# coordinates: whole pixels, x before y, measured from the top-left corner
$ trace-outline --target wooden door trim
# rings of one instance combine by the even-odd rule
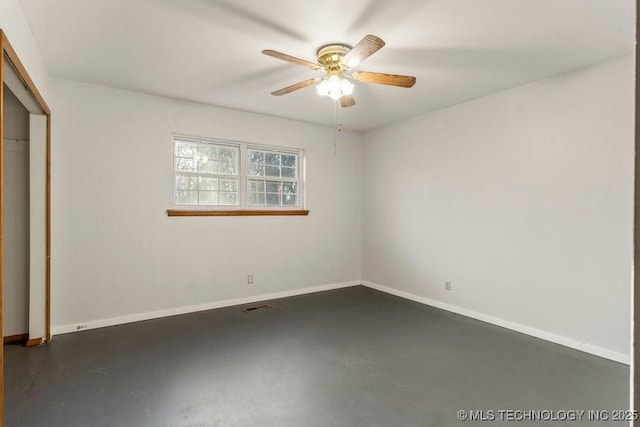
[[[18,75],[25,85],[40,107],[45,115],[50,116],[50,109],[27,72],[24,66],[7,38],[5,33],[0,29],[0,33],[2,40],[2,49],[4,54],[14,68]]]
[[[28,340],[28,333],[24,334],[19,334],[8,336],[3,337],[3,343],[7,344],[8,343],[25,342],[25,344]]]
[[[51,271],[50,267],[51,247],[51,223],[50,219],[51,203],[51,111],[5,34],[0,28],[0,49],[3,58],[6,58],[47,118],[46,131],[46,190],[45,213],[45,251],[46,255],[45,266],[45,320],[46,324],[45,341],[51,340],[50,289],[50,283]],[[3,194],[4,184],[2,175],[4,158],[3,126],[4,118],[3,104],[4,100],[4,80],[5,76],[4,61],[0,59],[0,332],[3,325],[2,300],[2,263],[3,239],[2,232]],[[2,345],[0,347],[0,427],[3,423],[4,415],[4,357]]]
[[[0,331],[3,330],[2,293],[2,276],[3,268],[2,264],[3,254],[3,236],[2,232],[3,226],[3,217],[2,213],[4,209],[3,203],[4,175],[4,111],[4,61],[0,60]],[[0,346],[0,426],[3,426],[4,414],[4,346]],[[0,29],[0,51],[4,57],[5,35]]]

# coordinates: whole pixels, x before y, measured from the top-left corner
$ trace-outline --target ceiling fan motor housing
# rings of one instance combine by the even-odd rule
[[[352,49],[349,45],[339,44],[333,44],[329,45],[325,45],[318,49],[317,54],[317,62],[322,65],[328,74],[339,74],[347,68],[342,62],[342,58]]]

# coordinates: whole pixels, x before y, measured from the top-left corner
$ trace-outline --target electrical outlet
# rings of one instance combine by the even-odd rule
[[[323,272],[324,274],[328,274],[330,273],[330,269],[329,265],[324,265],[323,268]]]
[[[253,284],[254,282],[254,278],[253,274],[251,274],[247,276],[247,283],[249,284]]]
[[[451,289],[451,281],[445,281],[445,290],[450,291]]]

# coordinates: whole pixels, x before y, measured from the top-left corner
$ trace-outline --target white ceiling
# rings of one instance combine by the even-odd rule
[[[263,49],[272,49],[313,61],[318,46],[333,42],[355,44],[366,34],[375,34],[386,41],[386,46],[357,67],[361,70],[413,75],[418,79],[412,90],[357,82],[354,94],[358,105],[338,112],[346,129],[367,130],[630,52],[634,46],[635,0],[189,0],[20,0],[52,76],[328,125],[334,124],[334,101],[319,97],[312,86],[282,97],[273,97],[270,92],[319,74],[314,71],[260,54]]]

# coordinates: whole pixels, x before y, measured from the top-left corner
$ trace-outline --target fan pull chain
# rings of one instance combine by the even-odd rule
[[[334,156],[338,155],[337,154],[337,137],[338,133],[342,131],[342,128],[343,124],[339,122],[339,112],[338,103],[337,99],[334,103],[334,123],[335,127],[334,134]]]
[[[334,133],[334,156],[337,156],[337,143],[338,123],[338,102],[336,99],[334,102],[334,124],[335,128]]]

